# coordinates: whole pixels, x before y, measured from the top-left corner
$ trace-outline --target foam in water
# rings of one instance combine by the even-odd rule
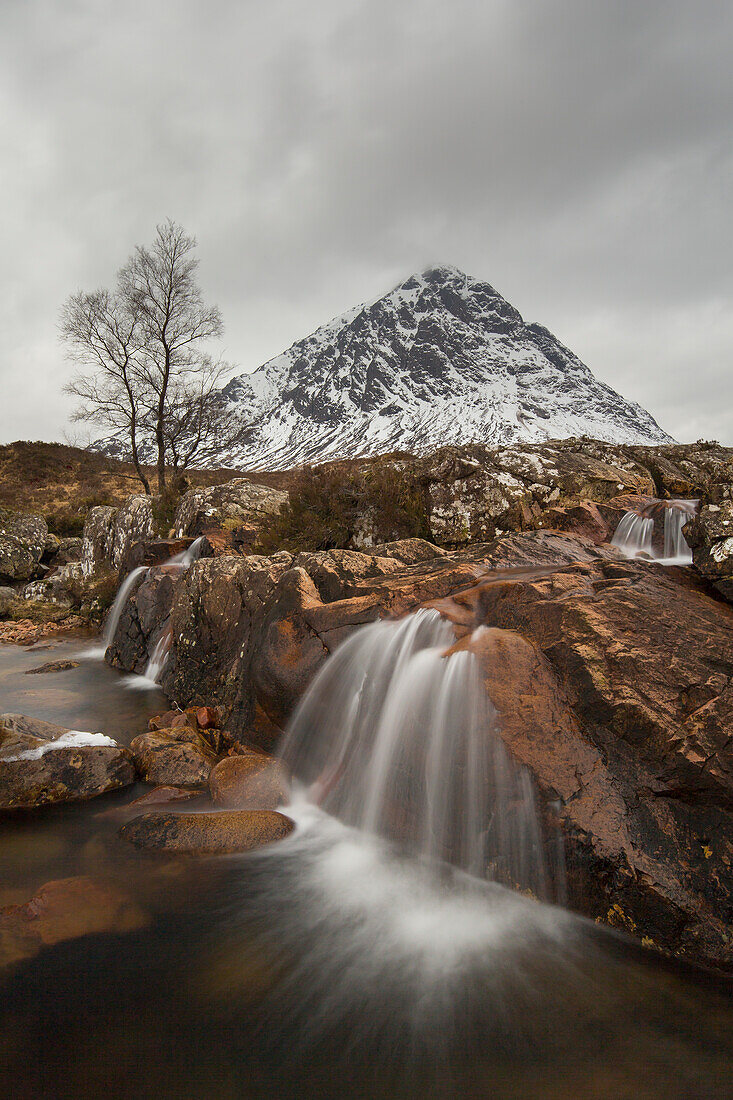
[[[693,500],[673,500],[666,502],[658,502],[664,504],[664,545],[663,554],[659,554],[653,543],[655,521],[653,517],[632,511],[626,512],[620,522],[611,542],[628,558],[643,558],[667,565],[686,565],[692,562],[692,552],[683,535],[683,527],[690,517],[695,514],[698,501]]]
[[[281,753],[296,778],[306,785],[309,798],[337,818],[366,832],[398,840],[429,860],[447,860],[471,873],[509,883],[547,900],[561,893],[562,874],[546,859],[534,785],[529,772],[514,762],[497,732],[497,718],[481,682],[476,658],[467,650],[445,655],[455,640],[451,626],[434,611],[423,610],[398,622],[378,622],[360,629],[329,659],[305,695],[291,721]]]

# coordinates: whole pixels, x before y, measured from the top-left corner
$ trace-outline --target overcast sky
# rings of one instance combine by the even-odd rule
[[[70,291],[109,284],[134,245],[151,240],[156,223],[170,215],[198,237],[203,291],[221,307],[227,329],[221,350],[243,370],[250,370],[336,314],[383,291],[427,263],[449,263],[491,283],[529,319],[545,324],[602,379],[648,408],[666,430],[683,441],[712,437],[733,445],[733,5],[711,0],[281,0],[0,0],[0,176],[3,200],[0,215],[0,439],[62,439],[71,406],[60,390],[70,373],[57,339],[58,310]]]

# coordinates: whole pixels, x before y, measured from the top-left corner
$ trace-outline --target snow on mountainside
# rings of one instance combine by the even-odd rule
[[[251,373],[234,377],[221,392],[241,427],[236,445],[222,448],[216,457],[221,466],[248,469],[283,469],[303,464],[404,450],[420,455],[446,444],[480,443],[498,445],[585,435],[612,443],[668,443],[673,441],[640,405],[627,401],[596,378],[582,362],[541,325],[525,323],[518,311],[487,283],[473,279],[453,267],[440,266],[415,274],[375,302],[354,308],[321,327]],[[127,442],[119,436],[94,445],[108,454],[123,458]]]
[[[436,267],[412,276],[376,302],[349,310],[253,372],[235,377],[222,392],[242,423],[241,441],[221,455],[222,465],[276,470],[300,464],[402,450],[421,454],[448,443],[504,444],[585,435],[615,443],[669,443],[671,439],[641,406],[625,400],[594,377],[589,369],[542,326],[525,323],[519,313],[489,285],[450,267]]]

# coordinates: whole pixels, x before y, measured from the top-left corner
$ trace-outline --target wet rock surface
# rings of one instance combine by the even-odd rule
[[[249,851],[285,838],[294,828],[293,822],[283,814],[268,810],[226,810],[213,813],[188,814],[184,813],[150,813],[142,815],[123,826],[120,832],[121,837],[138,848],[175,852],[210,854],[222,854]]]
[[[134,778],[134,770],[128,752],[105,735],[76,731],[18,714],[0,714],[0,809],[4,810],[34,807],[54,802],[86,800],[131,783]]]

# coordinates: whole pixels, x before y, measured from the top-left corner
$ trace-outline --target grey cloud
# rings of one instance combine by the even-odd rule
[[[2,375],[11,393],[0,414],[1,437],[60,437],[69,409],[57,393],[67,373],[54,332],[59,305],[72,289],[108,282],[135,243],[149,239],[157,221],[169,214],[198,234],[205,291],[221,305],[227,327],[224,351],[248,370],[344,308],[380,293],[408,272],[434,261],[449,262],[490,281],[528,317],[546,324],[606,381],[647,406],[679,438],[714,437],[733,443],[726,407],[733,396],[729,365],[733,348],[730,205],[733,170],[732,76],[733,10],[714,2],[588,3],[584,0],[453,0],[346,0],[197,3],[193,1],[51,3],[10,1],[0,14],[5,202],[0,218],[4,243]]]

